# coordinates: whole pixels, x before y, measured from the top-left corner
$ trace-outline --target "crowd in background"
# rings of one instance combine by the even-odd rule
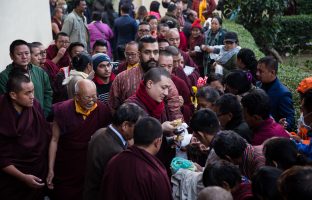
[[[51,23],[54,42],[46,47],[39,41],[26,41],[19,39],[12,41],[9,51],[12,61],[0,74],[0,185],[0,199],[42,199],[46,198],[58,200],[97,199],[212,199],[216,200],[279,199],[312,199],[312,161],[312,145],[310,141],[312,128],[312,77],[304,78],[296,89],[300,96],[300,118],[296,119],[292,92],[278,79],[279,64],[273,56],[267,56],[257,59],[253,50],[240,46],[238,33],[222,28],[222,16],[216,11],[217,3],[213,0],[173,0],[151,1],[149,9],[144,6],[136,8],[131,0],[121,0],[115,12],[111,1],[97,0],[92,1],[80,0],[67,1],[61,0],[50,0]],[[161,5],[166,11],[163,16],[159,11]]]

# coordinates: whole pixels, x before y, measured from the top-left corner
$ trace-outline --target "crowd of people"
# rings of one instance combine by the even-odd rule
[[[300,118],[296,120],[292,93],[278,78],[279,65],[275,57],[267,56],[257,59],[253,50],[239,46],[239,35],[235,32],[222,28],[222,18],[214,11],[217,7],[215,0],[173,0],[151,1],[149,11],[144,5],[136,9],[131,0],[120,0],[118,13],[114,11],[111,1],[97,1],[73,0],[68,7],[65,0],[50,0],[51,22],[54,40],[47,48],[39,41],[26,41],[19,39],[12,41],[9,51],[12,61],[0,74],[0,198],[11,200],[40,200],[44,199],[59,200],[133,199],[232,200],[262,199],[273,200],[301,200],[312,199],[312,142],[312,77],[304,78],[296,88],[300,96]],[[163,17],[159,11],[161,5],[167,10]]]

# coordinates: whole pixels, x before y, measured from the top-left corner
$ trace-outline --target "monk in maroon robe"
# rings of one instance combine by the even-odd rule
[[[106,105],[97,100],[96,87],[94,83],[86,78],[77,82],[77,89],[75,99],[73,99],[58,103],[54,105],[54,111],[53,134],[50,145],[49,156],[49,172],[47,180],[48,187],[53,190],[54,198],[58,200],[66,200],[73,199],[77,200],[82,199],[83,191],[84,179],[86,168],[86,158],[89,140],[95,131],[108,125],[110,122],[111,117],[110,110]]]
[[[131,147],[112,158],[108,164],[106,169],[104,175],[101,187],[102,189],[102,197],[99,199],[112,200],[130,199],[133,200],[172,200],[170,180],[166,175],[166,171],[163,165],[155,156],[159,150],[162,142],[162,126],[157,120],[151,117],[140,118],[134,128],[134,146]]]
[[[172,81],[169,72],[162,68],[151,68],[144,76],[143,81],[141,81],[140,85],[136,93],[132,96],[127,99],[126,102],[134,103],[141,107],[149,116],[153,117],[162,123],[167,122],[170,117],[168,117],[168,112],[166,108],[167,106],[164,100],[168,94],[168,90],[170,85]],[[166,142],[166,136],[171,136],[172,132],[165,132],[164,137],[164,141],[160,150],[157,155],[157,156],[163,163],[167,169],[169,175],[170,173],[170,165],[171,161],[175,155],[175,148],[172,148],[170,144]]]
[[[69,41],[69,37],[66,33],[62,32],[59,32],[56,36],[55,40],[55,44],[50,45],[46,50],[47,55],[47,59],[51,61],[59,67],[59,69],[63,67],[66,67],[70,65],[70,56],[67,50],[68,47],[70,43]]]
[[[160,51],[159,60],[158,59],[159,66],[165,68],[171,75],[171,79],[175,85],[178,91],[181,103],[181,111],[183,115],[185,123],[189,123],[191,117],[194,111],[194,106],[191,101],[191,94],[190,89],[186,82],[181,79],[177,76],[173,74],[172,75],[173,67],[173,56],[170,51],[164,50],[165,51]]]
[[[34,98],[34,87],[28,76],[21,73],[9,78],[7,89],[8,93],[4,95],[0,96],[0,153],[0,198],[8,200],[43,200],[43,195],[44,181],[47,173],[48,161],[47,159],[49,136],[51,129],[49,125],[46,121],[42,110],[39,103]]]

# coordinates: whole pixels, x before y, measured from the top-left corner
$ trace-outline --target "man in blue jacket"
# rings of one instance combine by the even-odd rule
[[[288,88],[280,82],[277,76],[278,68],[278,64],[277,60],[270,56],[262,58],[258,61],[257,72],[256,74],[258,79],[261,83],[261,88],[266,91],[266,92],[270,98],[271,110],[271,114],[274,119],[278,122],[284,118],[286,119],[287,125],[287,130],[292,130],[294,126],[294,115],[295,113],[293,105],[292,95]]]

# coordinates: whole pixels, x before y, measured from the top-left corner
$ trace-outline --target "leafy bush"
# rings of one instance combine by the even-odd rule
[[[309,42],[312,38],[312,15],[297,15],[295,16],[285,16],[281,18],[280,27],[281,25],[281,30],[278,34],[276,43],[275,44],[275,48],[280,51],[285,52],[289,52],[296,53],[305,46],[305,44]]]
[[[311,76],[312,72],[312,61],[308,59],[304,62],[300,63],[300,59],[297,54],[296,56],[292,56],[291,60],[279,65],[279,71],[278,76],[282,83],[284,84],[289,88],[293,95],[294,104],[296,112],[296,117],[299,117],[299,113],[300,109],[299,108],[300,102],[298,92],[297,94],[296,89],[299,83],[305,78]],[[249,48],[255,52],[257,59],[264,57],[264,54],[260,51],[258,46],[256,44],[254,39],[250,33],[241,25],[235,23],[234,21],[224,20],[223,27],[229,31],[237,32],[240,46],[244,48]]]
[[[310,0],[298,0],[298,12],[301,14],[312,14],[312,1]]]
[[[285,7],[284,0],[243,0],[239,1],[240,11],[238,15],[238,23],[242,24],[247,30],[249,30],[255,39],[256,43],[265,51],[272,48],[277,39],[277,34],[280,30],[279,22],[280,18],[283,14]]]

